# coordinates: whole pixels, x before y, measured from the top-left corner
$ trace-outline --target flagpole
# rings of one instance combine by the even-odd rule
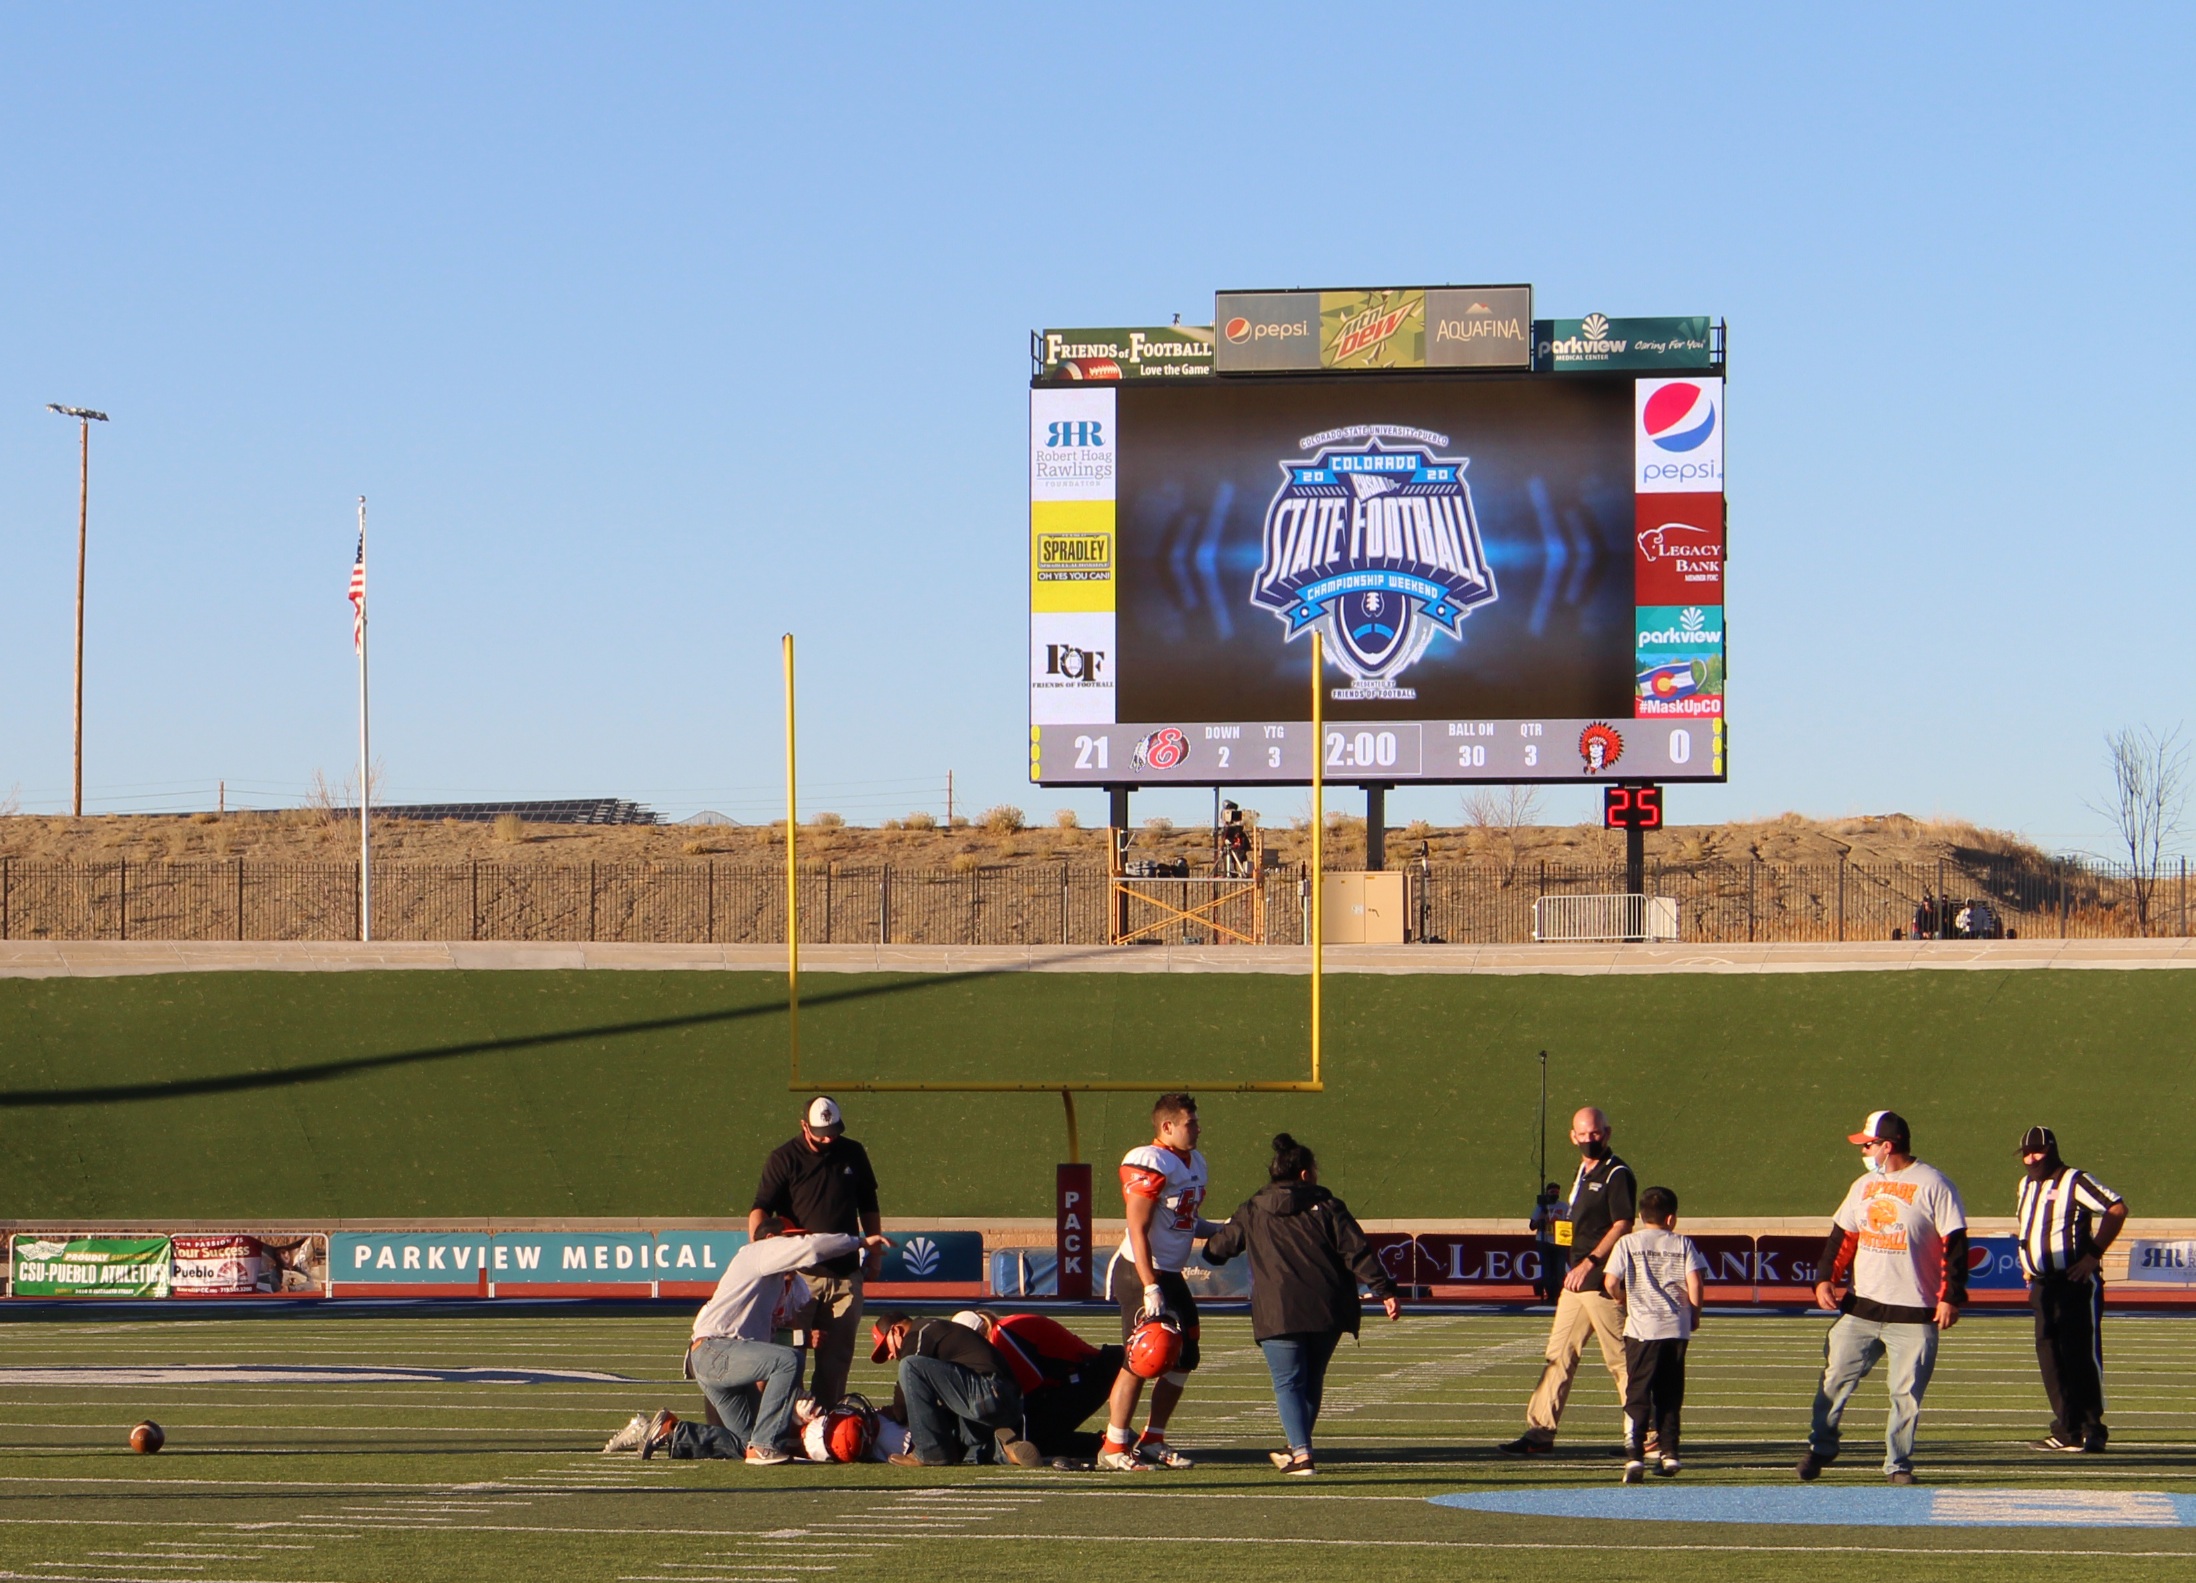
[[[359,558],[362,580],[358,616],[359,762],[360,860],[360,938],[363,943],[371,940],[370,799],[370,767],[366,601],[364,583],[366,556],[366,499],[362,495],[358,498]]]

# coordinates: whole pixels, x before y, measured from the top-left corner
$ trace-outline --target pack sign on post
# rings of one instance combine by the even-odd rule
[[[1092,1167],[1088,1164],[1061,1164],[1056,1167],[1056,1265],[1058,1273],[1057,1296],[1063,1299],[1087,1299],[1092,1295],[1091,1236]]]

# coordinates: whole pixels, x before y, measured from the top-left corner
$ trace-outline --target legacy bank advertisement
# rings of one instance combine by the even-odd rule
[[[1722,384],[1718,378],[1557,377],[1381,379],[1377,384],[1282,378],[1031,391],[1031,779],[1052,784],[1293,782],[1311,777],[1311,634],[1323,640],[1324,773],[1341,781],[1723,779]]]

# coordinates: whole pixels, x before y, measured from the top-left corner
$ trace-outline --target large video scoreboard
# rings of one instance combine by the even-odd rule
[[[1044,365],[1030,390],[1030,777],[1043,785],[1304,783],[1319,752],[1330,780],[1360,783],[1725,779],[1724,382],[1702,320],[1537,321],[1532,337],[1482,304],[1526,288],[1437,288],[1414,293],[1260,293],[1220,299],[1209,363],[1175,359],[1143,378],[1123,359]],[[1310,635],[1317,631],[1327,656],[1324,742],[1314,744],[1309,721]],[[1637,336],[1639,326],[1700,328],[1676,351]],[[1048,343],[1071,351],[1135,332],[1078,332]],[[1428,361],[1451,342],[1468,365]],[[1293,337],[1289,298],[1309,299]],[[1497,328],[1452,316],[1469,304]]]

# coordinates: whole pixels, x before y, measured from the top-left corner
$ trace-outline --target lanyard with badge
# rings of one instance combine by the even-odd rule
[[[1562,1215],[1553,1222],[1554,1241],[1557,1246],[1567,1248],[1574,1245],[1574,1230],[1573,1221],[1582,1184],[1593,1162],[1582,1160],[1568,1199],[1562,1207]]]

